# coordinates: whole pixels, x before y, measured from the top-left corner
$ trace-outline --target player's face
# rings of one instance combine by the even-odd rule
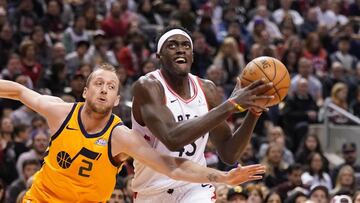
[[[119,81],[115,73],[110,71],[103,70],[99,69],[92,73],[90,81],[88,85],[84,90],[83,96],[86,100],[86,102],[92,111],[96,112],[94,113],[106,114],[110,113],[113,107],[119,104],[120,95],[118,95],[119,85]]]
[[[176,75],[185,76],[190,72],[191,67],[193,60],[193,53],[191,44],[190,40],[186,37],[182,35],[181,36],[180,34],[169,37],[163,45],[163,46],[159,55],[161,61],[164,69],[168,70],[167,71]]]

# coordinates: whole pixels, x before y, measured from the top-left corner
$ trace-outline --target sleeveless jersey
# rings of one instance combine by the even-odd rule
[[[166,82],[159,69],[148,74],[153,76],[162,84],[165,94],[165,104],[171,111],[176,121],[178,122],[191,119],[205,114],[208,112],[208,108],[204,92],[202,90],[200,82],[197,76],[189,74],[189,82],[192,96],[189,100],[185,100],[176,94]],[[137,123],[137,122],[132,115],[132,128],[140,132],[140,133],[156,151],[175,157],[180,157],[188,159],[204,166],[207,164],[204,156],[204,152],[208,138],[208,133],[205,134],[192,143],[183,147],[180,151],[171,151],[159,140],[154,136],[148,128]],[[186,182],[173,180],[162,174],[158,173],[135,160],[134,163],[135,171],[135,175],[132,186],[135,192],[146,194],[158,191],[163,191],[169,188],[173,188],[189,184]]]
[[[117,173],[120,168],[113,159],[111,152],[111,134],[113,129],[117,126],[122,124],[121,119],[113,114],[111,116],[106,126],[101,132],[94,134],[87,133],[81,121],[80,113],[84,103],[75,103],[70,112],[58,131],[52,136],[42,168],[35,174],[33,184],[30,190],[25,194],[24,202],[50,202],[54,203],[61,202],[104,202],[110,198],[115,186]]]

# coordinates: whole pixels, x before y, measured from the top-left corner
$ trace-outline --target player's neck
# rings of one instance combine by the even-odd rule
[[[96,133],[101,131],[106,125],[111,115],[111,111],[107,114],[101,114],[97,113],[86,107],[86,104],[85,104],[80,114],[82,124],[87,132],[90,133]]]
[[[160,69],[161,73],[163,77],[166,82],[171,88],[173,90],[180,96],[185,99],[187,99],[191,97],[190,92],[191,92],[190,89],[189,76],[182,76],[176,75],[169,73],[165,70],[164,69]]]

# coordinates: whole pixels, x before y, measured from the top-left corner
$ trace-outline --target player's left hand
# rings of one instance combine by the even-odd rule
[[[256,164],[254,165],[244,166],[238,165],[238,167],[231,170],[225,175],[225,183],[231,185],[235,186],[236,185],[242,184],[249,181],[259,180],[263,178],[263,176],[262,176],[265,172],[265,165]]]

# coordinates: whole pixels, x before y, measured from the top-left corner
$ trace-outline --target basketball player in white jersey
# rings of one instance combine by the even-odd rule
[[[256,105],[255,101],[259,99],[270,99],[274,97],[261,94],[272,88],[272,83],[265,84],[262,80],[257,81],[245,88],[241,88],[239,81],[228,101],[223,103],[216,90],[216,86],[210,81],[201,79],[189,73],[193,60],[193,45],[190,35],[185,29],[173,27],[165,30],[160,36],[157,43],[157,55],[161,64],[161,68],[142,77],[135,83],[133,90],[134,96],[132,114],[132,128],[140,132],[146,141],[156,150],[174,157],[185,158],[206,166],[204,151],[209,136],[211,141],[215,146],[220,157],[225,163],[234,164],[249,141],[257,120],[261,113],[254,113],[267,108]],[[133,181],[133,188],[135,192],[135,202],[199,202],[203,203],[215,201],[214,188],[210,185],[188,183],[171,179],[135,161],[135,177]],[[238,109],[242,110],[249,109],[243,124],[233,134],[226,122],[227,118]]]

